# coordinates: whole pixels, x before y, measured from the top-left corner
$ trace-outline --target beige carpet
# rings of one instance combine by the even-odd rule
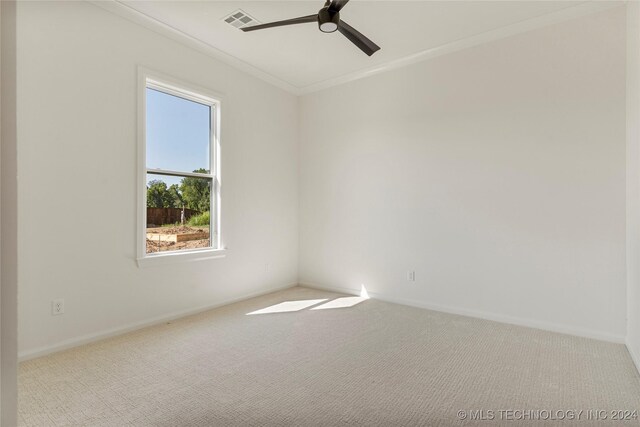
[[[625,348],[620,345],[397,305],[374,300],[342,299],[341,295],[297,287],[85,346],[22,363],[19,374],[20,425],[91,426],[333,426],[338,425],[425,426],[474,425],[557,425],[564,414],[550,411],[584,410],[579,421],[565,423],[569,425],[603,425],[601,421],[587,420],[589,410],[621,410],[640,410],[640,379]],[[523,410],[546,421],[522,420],[526,413],[513,412],[510,420],[508,410]],[[246,315],[274,305],[273,310],[300,310]],[[328,299],[331,305],[322,307],[323,302],[285,303],[289,301]],[[638,421],[629,422],[614,421],[611,425],[639,425]],[[471,421],[470,416],[483,417],[487,421]],[[466,420],[459,419],[458,411],[465,410]]]

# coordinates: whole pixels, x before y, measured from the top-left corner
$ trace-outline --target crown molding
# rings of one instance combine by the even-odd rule
[[[299,95],[299,88],[266,72],[207,43],[165,23],[160,21],[134,9],[127,5],[117,0],[86,0],[90,3],[103,9],[144,27],[154,32],[169,38],[253,76],[295,95]]]
[[[589,0],[567,8],[467,37],[378,65],[301,87],[293,85],[180,30],[136,10],[117,0],[87,0],[88,2],[196,50],[295,95],[305,95],[364,78],[411,65],[482,44],[552,25],[624,5],[626,1]]]
[[[303,87],[298,90],[298,95],[304,95],[319,91],[371,76],[425,61],[444,55],[493,41],[505,38],[540,28],[552,25],[624,5],[625,1],[605,1],[591,0],[583,3],[537,17],[528,19],[471,36],[429,49],[380,65],[374,66],[341,76],[329,79]]]

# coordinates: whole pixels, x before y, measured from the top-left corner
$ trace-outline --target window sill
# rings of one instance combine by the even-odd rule
[[[137,258],[137,264],[139,268],[161,265],[165,265],[179,263],[205,260],[222,258],[226,257],[227,249],[213,249],[197,250],[181,252],[172,252],[152,254]]]

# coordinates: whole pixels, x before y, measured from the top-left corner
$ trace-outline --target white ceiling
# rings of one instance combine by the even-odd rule
[[[122,0],[122,4],[219,50],[293,87],[301,93],[307,88],[348,75],[381,67],[430,50],[502,28],[552,15],[583,6],[583,1],[380,1],[353,0],[341,11],[341,18],[377,43],[382,49],[369,58],[339,33],[326,34],[319,31],[316,24],[303,24],[245,33],[224,22],[223,18],[239,8],[263,23],[316,13],[323,5],[323,1],[159,1]]]

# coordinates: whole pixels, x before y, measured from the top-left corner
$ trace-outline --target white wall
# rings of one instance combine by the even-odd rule
[[[16,149],[17,145],[16,130],[16,87],[16,7],[14,1],[2,1],[0,5],[0,71],[0,114],[0,168],[1,172],[0,225],[0,361],[0,427],[12,427],[17,425],[17,269],[16,265],[17,249],[17,160]]]
[[[18,5],[18,65],[19,199],[19,327],[21,356],[27,357],[98,334],[297,283],[298,224],[297,151],[297,100],[294,96],[100,8],[84,2],[22,3]],[[229,249],[227,258],[140,269],[136,264],[136,81],[138,64],[223,94],[222,123],[223,236]],[[66,314],[51,317],[51,299],[66,298]]]
[[[300,282],[323,287],[357,291],[363,283],[373,295],[395,301],[623,342],[625,330],[625,8],[620,8],[504,39],[300,98]],[[416,283],[406,281],[406,270],[416,270]]]
[[[640,2],[627,2],[627,9],[627,301],[627,346],[638,368],[640,369]]]

